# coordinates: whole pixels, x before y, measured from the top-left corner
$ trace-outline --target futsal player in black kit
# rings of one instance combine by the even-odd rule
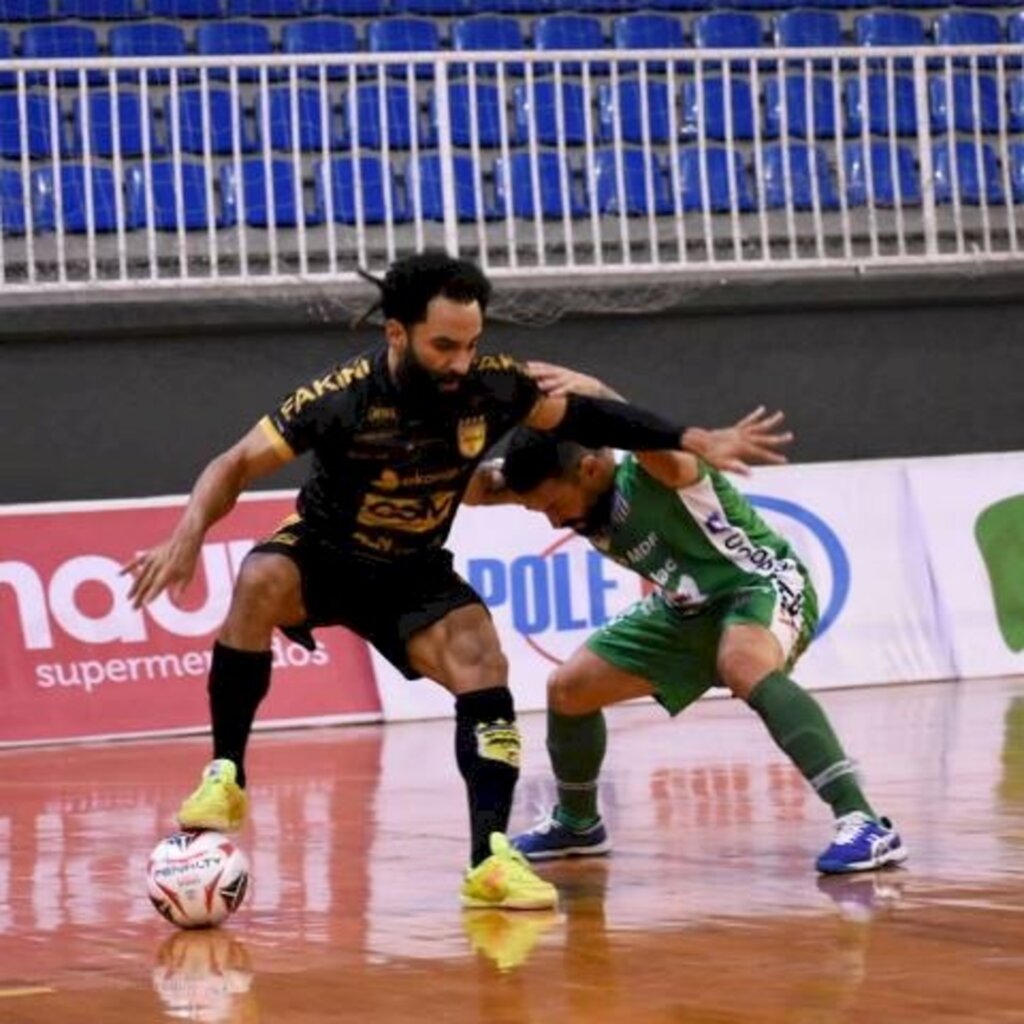
[[[380,284],[385,342],[299,387],[234,446],[213,459],[199,476],[182,517],[169,540],[130,561],[131,598],[139,608],[167,589],[179,594],[192,578],[206,531],[230,511],[245,486],[311,451],[312,469],[298,497],[297,513],[247,555],[234,587],[229,612],[215,644],[209,682],[214,758],[177,815],[182,828],[239,829],[246,813],[244,754],[256,711],[270,686],[272,630],[312,647],[314,628],[339,624],[364,637],[411,679],[427,675],[455,697],[457,763],[467,789],[471,830],[471,860],[460,891],[463,906],[545,910],[557,902],[555,887],[540,879],[504,838],[519,770],[520,746],[506,663],[492,620],[480,598],[454,570],[445,542],[457,509],[485,452],[506,432],[521,423],[590,445],[639,450],[687,448],[719,468],[742,469],[746,461],[782,461],[773,449],[786,438],[754,424],[713,431],[679,427],[622,402],[579,396],[545,397],[523,366],[508,356],[477,354],[491,284],[473,263],[430,251],[394,262]]]

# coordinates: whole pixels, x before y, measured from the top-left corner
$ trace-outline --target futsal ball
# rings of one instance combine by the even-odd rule
[[[157,845],[150,856],[147,869],[148,895],[157,911],[173,924],[186,929],[217,926],[228,918],[243,902],[248,887],[249,867],[245,853],[229,838],[217,831],[181,831],[164,839]]]

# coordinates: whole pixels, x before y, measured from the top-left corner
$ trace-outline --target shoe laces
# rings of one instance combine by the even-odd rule
[[[541,881],[535,873],[525,856],[513,846],[509,845],[507,849],[500,851],[499,858],[505,863],[510,875],[521,881],[526,880],[536,883]]]
[[[859,810],[840,817],[836,823],[836,834],[832,844],[843,846],[852,844],[859,840],[863,834],[873,823],[872,819]]]
[[[538,808],[539,817],[535,824],[531,827],[530,831],[535,834],[542,835],[548,835],[553,829],[561,827],[561,823],[557,820],[553,811],[548,811],[544,809]]]

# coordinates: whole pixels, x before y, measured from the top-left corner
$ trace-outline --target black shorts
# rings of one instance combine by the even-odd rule
[[[286,555],[299,568],[307,622],[281,629],[290,639],[312,649],[315,645],[310,630],[323,626],[341,625],[365,639],[410,680],[421,676],[408,662],[407,645],[411,637],[462,606],[484,603],[468,583],[453,570],[451,552],[441,549],[387,561],[370,560],[341,552],[315,535],[300,518],[288,519],[273,535],[254,546],[253,552]]]

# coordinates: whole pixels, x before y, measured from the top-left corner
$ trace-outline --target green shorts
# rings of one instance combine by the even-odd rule
[[[657,592],[640,601],[593,634],[585,644],[594,654],[620,669],[648,680],[655,688],[655,697],[673,717],[713,686],[720,685],[716,669],[718,649],[724,629],[735,624],[753,624],[768,628],[779,641],[786,658],[786,672],[793,666],[812,638],[818,617],[817,599],[811,582],[805,580],[800,594],[778,586],[770,579],[707,604],[696,611],[684,611],[672,606]]]

